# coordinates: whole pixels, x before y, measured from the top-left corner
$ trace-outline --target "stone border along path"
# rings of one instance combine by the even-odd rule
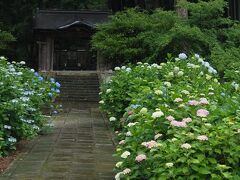
[[[10,166],[2,176],[0,176],[0,180],[96,180],[110,180],[114,179],[113,168],[115,164],[115,161],[112,155],[115,148],[112,141],[111,130],[108,129],[96,104],[83,103],[81,104],[75,104],[75,108],[69,108],[68,112],[61,113],[54,118],[54,128],[46,135],[40,135],[26,146],[26,151],[21,153],[15,161]]]

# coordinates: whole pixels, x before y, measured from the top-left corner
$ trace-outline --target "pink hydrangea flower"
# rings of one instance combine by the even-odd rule
[[[133,114],[134,112],[133,111],[129,111],[128,114],[129,116]]]
[[[181,102],[184,101],[180,98],[177,98],[173,101],[176,102]]]
[[[146,155],[142,154],[141,154],[137,156],[135,160],[138,162],[140,162],[147,159]]]
[[[181,121],[187,123],[192,122],[192,118],[188,117],[189,118],[185,118]]]
[[[208,100],[205,98],[200,98],[199,104],[205,105],[209,104]]]
[[[208,139],[209,138],[205,135],[201,135],[197,137],[198,140],[203,141],[207,141]]]
[[[207,117],[209,115],[209,111],[208,111],[205,109],[200,109],[198,110],[197,111],[197,116],[202,117]]]
[[[125,140],[121,140],[119,143],[119,145],[121,145],[125,144]]]
[[[158,143],[155,141],[152,140],[148,142],[144,142],[140,145],[146,146],[145,147],[150,149],[154,147],[157,147]]]
[[[192,106],[196,106],[199,105],[199,102],[195,100],[191,100],[187,103]]]
[[[178,127],[187,127],[187,126],[186,122],[179,121],[173,120],[173,122],[172,120],[170,124],[173,126]]]
[[[176,119],[172,116],[168,116],[165,118],[169,121],[172,121]]]
[[[189,149],[193,146],[189,145],[191,144],[185,143],[181,145],[181,148],[185,149]]]

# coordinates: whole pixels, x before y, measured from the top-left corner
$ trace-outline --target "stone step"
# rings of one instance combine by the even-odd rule
[[[88,91],[83,91],[85,92],[81,91],[63,91],[62,90],[61,95],[67,94],[80,95],[97,95],[98,96],[99,95],[99,91],[90,91],[92,92]]]
[[[59,82],[61,83],[61,87],[87,87],[85,86],[90,87],[99,87],[99,84],[93,83],[91,84],[87,83],[89,84],[85,83],[73,83]]]
[[[89,97],[59,97],[55,100],[60,101],[73,101],[74,102],[85,101],[98,102],[99,100],[99,98]]]
[[[97,74],[92,74],[86,75],[87,74],[83,75],[58,75],[57,74],[56,79],[61,85],[61,93],[59,97],[57,99],[61,101],[99,101],[99,83]]]
[[[84,81],[93,81],[91,80],[96,81],[99,79],[96,77],[77,77],[79,78],[74,77],[70,77],[66,76],[67,77],[56,77],[57,80],[69,80]]]

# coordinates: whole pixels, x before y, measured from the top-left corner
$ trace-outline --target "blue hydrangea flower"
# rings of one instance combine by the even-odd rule
[[[59,82],[56,82],[55,84],[57,88],[60,88],[61,86]]]
[[[55,79],[54,78],[50,78],[50,81],[51,83],[55,83]]]
[[[185,60],[186,58],[187,60],[187,55],[184,53],[180,53],[179,55],[179,59]]]
[[[49,97],[53,97],[53,94],[49,92],[48,95]]]
[[[141,106],[141,105],[136,104],[135,106],[134,104],[129,107],[135,109],[137,108]]]
[[[55,109],[55,111],[53,111],[53,114],[57,114],[58,113]]]
[[[43,81],[43,77],[40,76],[38,77],[39,81]]]
[[[38,77],[39,76],[38,72],[35,72],[34,75]]]
[[[51,91],[54,92],[57,90],[55,88],[51,88]]]
[[[56,93],[60,93],[60,90],[58,89],[56,89]]]

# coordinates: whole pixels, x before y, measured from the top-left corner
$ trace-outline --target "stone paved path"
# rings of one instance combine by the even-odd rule
[[[103,119],[96,105],[84,103],[86,104],[75,104],[75,107],[71,106],[66,112],[59,115],[53,120],[55,125],[51,132],[46,135],[39,136],[29,144],[27,145],[26,149],[13,163],[10,167],[0,178],[0,180],[78,180],[104,180],[113,179],[114,175],[112,171],[115,163],[114,159],[112,155],[114,151],[114,147],[111,139],[111,135],[110,131],[105,124]]]

